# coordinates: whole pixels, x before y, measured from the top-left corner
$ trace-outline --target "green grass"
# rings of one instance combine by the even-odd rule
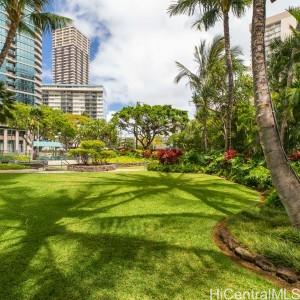
[[[22,170],[27,169],[27,167],[23,165],[10,163],[6,163],[8,164],[0,164],[0,171],[3,170]]]
[[[192,299],[209,299],[209,288],[230,288],[238,290],[265,290],[274,286],[270,283],[251,272],[242,268],[223,255],[213,241],[212,232],[216,223],[223,218],[255,205],[259,197],[257,193],[238,185],[223,180],[219,178],[203,175],[162,174],[149,172],[126,173],[84,174],[0,174],[0,283],[0,299],[44,299],[85,299]]]
[[[125,164],[132,163],[143,163],[147,161],[146,159],[142,158],[126,156],[119,156],[117,157],[108,159],[108,162],[111,163]]]
[[[253,209],[249,212],[243,212],[229,219],[229,228],[234,236],[251,250],[259,254],[263,254],[279,266],[284,266],[291,267],[300,273],[300,231],[292,228],[288,219],[286,213],[283,209],[266,207]]]

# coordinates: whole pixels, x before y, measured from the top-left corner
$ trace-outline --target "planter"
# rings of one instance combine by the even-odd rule
[[[103,165],[68,165],[67,168],[68,171],[83,172],[103,172],[112,171],[117,169],[117,165],[113,164],[107,164]]]

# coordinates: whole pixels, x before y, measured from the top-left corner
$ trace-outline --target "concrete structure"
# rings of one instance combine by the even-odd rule
[[[33,105],[36,104],[40,104],[42,100],[41,86],[42,82],[42,40],[41,33],[37,32],[33,24],[27,21],[27,25],[34,31],[36,32],[36,37],[34,38],[27,34],[21,33],[17,34],[7,57],[0,70],[0,81],[5,82],[9,90],[16,92],[16,99],[20,102]],[[0,7],[0,47],[3,47],[8,31],[6,14]],[[26,12],[30,13],[30,10],[26,8]]]
[[[24,137],[25,135],[25,131],[20,131],[13,129],[11,129],[5,126],[0,126],[0,154],[4,153],[27,153],[32,150],[28,147]]]
[[[42,89],[43,93],[43,104],[47,105],[54,109],[59,109],[64,112],[79,115],[85,114],[95,119],[103,119],[106,117],[105,104],[105,91],[103,86],[84,85],[73,85],[51,84],[49,85],[43,85]]]
[[[291,28],[291,26],[295,28],[297,25],[297,23],[294,17],[290,15],[288,11],[286,11],[279,14],[270,17],[266,19],[266,37],[265,35],[266,43],[266,47],[267,55],[268,55],[270,51],[270,47],[269,47],[271,43],[274,39],[279,39],[283,40],[289,36],[292,32],[290,28]]]
[[[90,46],[90,42],[86,36],[85,36],[73,26],[69,26],[62,29],[58,29],[53,32],[52,45],[53,64],[52,66],[54,84],[78,84],[85,85],[89,83],[89,68]]]

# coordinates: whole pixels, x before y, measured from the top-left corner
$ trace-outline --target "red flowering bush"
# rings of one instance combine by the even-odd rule
[[[297,161],[300,160],[300,151],[295,151],[289,158],[289,160],[293,161]]]
[[[164,150],[158,150],[157,153],[157,157],[161,164],[173,164],[177,163],[179,159],[183,154],[183,153],[181,150],[177,149],[168,149]]]
[[[150,150],[144,150],[142,156],[147,159],[148,159],[152,157],[152,151]]]
[[[237,156],[237,151],[233,149],[229,149],[229,150],[225,152],[224,157],[224,158],[226,161],[230,161],[231,160]]]

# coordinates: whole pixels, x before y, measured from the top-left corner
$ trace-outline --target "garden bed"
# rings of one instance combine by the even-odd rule
[[[215,240],[220,248],[231,256],[239,258],[241,264],[255,271],[259,271],[264,275],[283,280],[290,284],[299,284],[300,278],[300,274],[292,268],[287,266],[281,261],[272,260],[266,253],[263,255],[260,253],[254,251],[234,237],[227,227],[225,220],[216,226],[215,231]],[[268,247],[268,243],[266,246]]]
[[[117,165],[115,164],[107,164],[103,165],[68,165],[67,168],[68,171],[85,172],[103,172],[112,171],[117,169]]]
[[[270,261],[277,267],[285,269],[292,269],[298,276],[300,273],[300,236],[299,231],[295,229],[291,226],[286,213],[283,208],[276,208],[265,206],[255,208],[250,211],[245,211],[230,217],[227,222],[227,226],[233,237],[237,240],[253,253],[258,253]]]

